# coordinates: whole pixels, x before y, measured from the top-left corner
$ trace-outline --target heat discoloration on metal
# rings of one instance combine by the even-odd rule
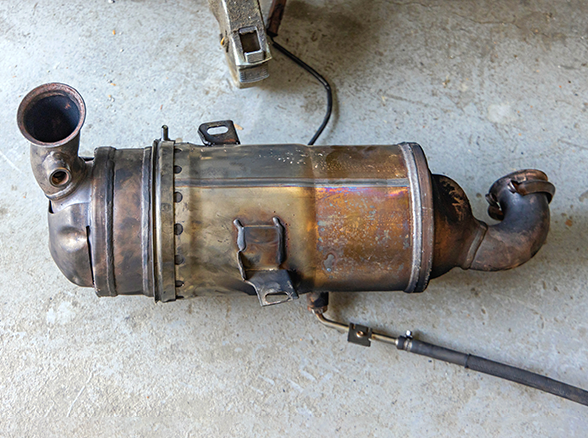
[[[113,180],[112,236],[113,244],[112,262],[117,294],[138,294],[142,292],[143,260],[141,249],[142,219],[141,211],[142,199],[142,169],[143,149],[124,149],[115,151],[113,159],[114,163]]]
[[[92,178],[94,182],[90,205],[91,214],[89,239],[94,280],[96,291],[99,296],[110,296],[143,294],[143,280],[147,275],[148,267],[142,250],[146,236],[144,232],[144,217],[142,211],[145,202],[143,190],[143,169],[144,149],[128,149],[98,148],[94,159]]]
[[[493,270],[509,269],[526,262],[542,247],[549,229],[549,204],[555,190],[543,172],[532,170],[517,171],[498,180],[489,191],[490,214],[502,221],[491,227],[473,217],[467,197],[457,183],[444,176],[430,174],[422,149],[416,144],[381,146],[225,145],[205,147],[170,141],[166,130],[152,148],[134,149],[97,148],[93,160],[78,157],[79,133],[85,111],[81,98],[71,87],[49,85],[40,87],[27,96],[19,109],[19,125],[31,143],[31,162],[40,185],[50,200],[49,216],[51,253],[64,275],[79,286],[94,286],[99,296],[143,294],[164,302],[193,296],[237,293],[258,294],[261,302],[284,291],[290,300],[299,294],[344,291],[424,290],[429,280],[457,266],[464,269]],[[49,121],[32,115],[44,113]]]
[[[184,265],[176,267],[177,278],[183,283],[180,293],[185,296],[238,292],[254,293],[242,280],[236,268],[237,235],[231,224],[236,219],[245,224],[271,223],[273,217],[278,217],[286,231],[286,257],[281,267],[292,272],[300,293],[316,290],[398,290],[406,287],[412,260],[410,200],[410,190],[403,154],[398,146],[310,147],[295,145],[200,148],[181,143],[175,160],[176,164],[187,170],[176,176],[175,190],[182,194],[182,201],[176,204],[176,221],[184,229],[176,239],[177,251],[188,256]]]
[[[404,290],[409,282],[412,256],[410,203],[410,188],[406,186],[394,187],[349,187],[318,187],[315,192],[317,218],[316,222],[318,267],[316,285],[317,290],[356,290],[360,285],[367,290]]]

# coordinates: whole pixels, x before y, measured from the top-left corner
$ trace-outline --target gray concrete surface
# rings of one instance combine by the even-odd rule
[[[90,155],[96,146],[143,147],[159,136],[159,125],[169,123],[172,136],[195,142],[200,122],[230,118],[244,128],[239,133],[244,143],[307,142],[324,112],[323,90],[306,74],[276,53],[270,79],[255,89],[234,89],[217,42],[217,28],[205,0],[115,0],[27,0],[0,2],[0,118],[5,136],[0,146],[0,436],[20,437],[271,437],[294,436],[380,437],[403,436],[432,437],[588,437],[588,409],[553,396],[377,345],[367,349],[347,344],[343,336],[318,325],[305,309],[304,301],[263,309],[250,297],[199,299],[162,305],[143,297],[98,299],[91,290],[70,285],[53,264],[47,246],[46,201],[30,173],[27,143],[18,132],[14,118],[20,99],[36,85],[57,80],[76,87],[86,99],[88,114],[82,137],[82,153]],[[420,1],[292,0],[286,12],[280,40],[332,80],[338,97],[335,115],[320,144],[378,144],[417,140],[425,148],[432,171],[448,174],[465,187],[477,216],[485,218],[484,193],[495,179],[518,168],[536,167],[548,173],[558,190],[552,205],[552,230],[547,243],[534,260],[519,269],[501,273],[450,272],[417,297],[396,293],[359,293],[333,297],[331,316],[368,324],[394,335],[411,328],[423,339],[512,364],[588,388],[588,174],[588,3],[583,0]]]

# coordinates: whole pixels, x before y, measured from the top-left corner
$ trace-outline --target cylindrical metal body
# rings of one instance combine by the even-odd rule
[[[146,150],[98,148],[92,168],[93,191],[91,198],[89,237],[94,284],[99,295],[144,294],[163,301],[203,295],[239,293],[255,294],[255,288],[245,281],[239,258],[239,230],[234,222],[239,221],[245,229],[259,229],[270,238],[245,241],[248,268],[255,271],[278,269],[288,271],[297,293],[316,291],[392,290],[421,291],[426,287],[432,262],[433,216],[430,178],[424,155],[419,145],[368,146],[238,145],[205,147],[169,141],[157,141]],[[274,236],[274,217],[283,226],[282,249]],[[281,250],[282,260],[275,260]]]
[[[174,221],[182,230],[175,238],[175,252],[178,256],[176,279],[184,284],[175,291],[183,297],[216,293],[245,292],[254,293],[253,288],[244,283],[238,268],[238,254],[236,219],[244,226],[271,225],[274,218],[278,218],[285,230],[285,258],[279,267],[291,273],[298,292],[320,291],[387,290],[421,291],[426,287],[432,259],[433,217],[430,178],[424,155],[419,145],[371,146],[331,146],[275,145],[201,147],[178,143],[175,147],[174,162],[177,172],[174,176]],[[268,252],[258,247],[259,258]]]

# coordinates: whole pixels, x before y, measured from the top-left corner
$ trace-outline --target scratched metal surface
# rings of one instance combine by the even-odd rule
[[[44,82],[61,81],[76,87],[85,99],[89,112],[82,134],[82,153],[90,156],[95,146],[137,147],[149,145],[163,123],[169,123],[172,137],[196,142],[199,123],[230,118],[244,129],[238,132],[243,143],[289,143],[309,140],[324,111],[323,90],[306,74],[276,53],[269,79],[258,87],[241,91],[233,86],[217,38],[217,26],[204,0],[156,1],[25,0],[0,3],[0,117],[6,134],[0,149],[0,435],[21,437],[128,436],[181,437],[388,436],[585,436],[588,425],[587,409],[549,395],[377,345],[369,349],[347,344],[343,336],[316,324],[302,301],[261,310],[256,298],[205,298],[160,305],[144,297],[102,299],[65,281],[53,263],[47,247],[46,202],[29,169],[27,144],[16,129],[15,114],[25,92]],[[584,1],[440,1],[296,0],[288,4],[279,40],[333,81],[339,103],[320,144],[380,144],[415,141],[423,145],[433,171],[448,174],[464,187],[478,216],[485,217],[484,193],[495,179],[517,168],[536,167],[546,172],[558,188],[552,206],[552,232],[538,256],[520,269],[501,273],[452,272],[436,281],[422,295],[375,293],[334,296],[330,316],[369,325],[393,335],[412,328],[421,339],[519,366],[588,388],[588,268],[588,4]]]

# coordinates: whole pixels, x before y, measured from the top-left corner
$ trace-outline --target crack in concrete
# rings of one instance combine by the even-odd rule
[[[86,388],[86,387],[92,378],[94,372],[92,371],[89,376],[87,380],[74,399],[71,404],[67,413],[66,417],[70,417],[70,415],[76,403]]]

